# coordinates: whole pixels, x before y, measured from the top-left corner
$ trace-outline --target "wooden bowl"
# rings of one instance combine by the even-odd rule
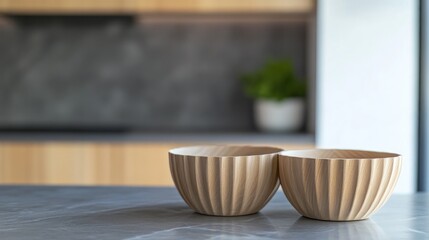
[[[178,148],[169,151],[169,158],[171,174],[176,187],[184,200],[193,210],[201,214],[223,216],[235,216],[252,214],[257,212],[263,208],[279,187],[278,174],[278,154],[283,149],[271,147],[243,146],[194,146]]]
[[[322,220],[337,221],[349,221],[366,219],[383,205],[389,198],[395,186],[399,176],[401,167],[401,156],[393,153],[376,152],[355,150],[317,149],[315,150],[307,150],[285,151],[279,154],[279,171],[280,181],[284,192],[289,201],[299,213],[306,217]]]

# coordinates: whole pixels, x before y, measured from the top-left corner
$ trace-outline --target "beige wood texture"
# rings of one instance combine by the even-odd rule
[[[177,149],[170,151],[170,169],[175,184],[184,201],[195,211],[203,214],[223,216],[235,216],[252,214],[257,212],[264,207],[279,187],[278,172],[278,153],[283,149],[266,147],[257,147],[243,146],[239,147],[229,146],[222,147],[216,146],[206,146],[204,147],[193,147]]]
[[[167,156],[168,149],[178,145],[170,144],[147,144],[129,143],[125,144],[115,143],[81,143],[0,143],[0,183],[27,184],[73,184],[140,185],[172,185],[169,174]]]
[[[313,0],[0,0],[0,13],[39,14],[129,14],[152,13],[215,13],[219,12],[224,13],[234,12],[255,13],[306,13],[312,11],[314,4]]]
[[[354,150],[334,150],[326,149],[322,150],[287,151],[279,155],[279,174],[282,187],[287,198],[299,213],[306,217],[323,220],[338,221],[348,221],[365,219],[380,208],[389,198],[392,193],[398,179],[401,167],[401,156],[397,154]]]
[[[173,186],[168,165],[168,151],[172,148],[183,146],[196,145],[192,142],[171,143],[165,142],[156,142],[152,143],[140,142],[127,142],[121,143],[95,142],[0,142],[0,184],[56,184],[79,185],[135,185],[158,186]],[[276,145],[288,149],[296,149],[311,148],[311,145],[287,144]]]

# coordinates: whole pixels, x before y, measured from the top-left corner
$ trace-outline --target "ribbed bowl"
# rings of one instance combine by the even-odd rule
[[[399,176],[401,167],[401,155],[390,153],[352,150],[317,149],[311,150],[283,151],[279,156],[279,171],[280,181],[284,192],[289,201],[299,213],[306,217],[322,220],[337,221],[349,221],[366,219],[381,207],[389,198],[395,186]]]
[[[270,147],[242,146],[196,146],[172,149],[169,153],[170,169],[174,183],[180,194],[186,203],[196,212],[208,215],[229,216],[235,216],[252,214],[257,212],[262,209],[271,198],[279,186],[278,175],[278,154],[282,149]]]

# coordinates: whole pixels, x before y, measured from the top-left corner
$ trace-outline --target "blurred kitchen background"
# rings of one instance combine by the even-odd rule
[[[429,190],[428,123],[429,86],[427,76],[426,32],[428,7],[423,0],[364,1],[340,0],[182,0],[90,0],[86,1],[60,0],[0,0],[0,184],[128,185],[171,186],[167,151],[173,147],[198,144],[276,145],[286,149],[325,148],[347,148],[397,152],[404,156],[403,168],[396,192],[403,193]]]

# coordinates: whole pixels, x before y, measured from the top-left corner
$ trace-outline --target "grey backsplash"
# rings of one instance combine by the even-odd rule
[[[251,21],[199,21],[198,17],[185,21],[147,21],[137,22],[129,17],[21,17],[12,18],[14,24],[0,28],[0,128],[22,127],[61,128],[88,128],[111,127],[147,131],[253,131],[252,100],[244,96],[239,78],[242,74],[255,69],[271,58],[289,58],[293,61],[298,75],[306,79],[307,33],[305,22]]]

